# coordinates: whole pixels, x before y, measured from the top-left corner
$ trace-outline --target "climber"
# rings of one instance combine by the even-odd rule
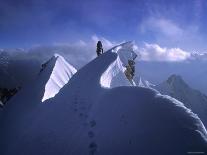
[[[101,56],[99,55],[103,54],[103,49],[101,41],[99,41],[97,42],[97,46],[96,53],[97,51],[97,56]]]

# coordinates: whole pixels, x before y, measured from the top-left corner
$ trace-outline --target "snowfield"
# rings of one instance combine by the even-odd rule
[[[125,77],[123,72],[125,68],[126,59],[133,55],[133,44],[128,42],[117,46],[106,52],[89,63],[75,73],[69,75],[66,79],[57,90],[58,93],[52,98],[46,100],[42,104],[42,98],[45,92],[50,92],[50,88],[45,85],[59,84],[59,81],[66,72],[58,71],[55,73],[55,77],[61,77],[54,83],[48,84],[57,63],[57,57],[53,57],[37,79],[26,88],[22,89],[16,96],[12,98],[2,111],[0,119],[1,126],[0,131],[0,155],[6,155],[20,154],[23,155],[43,155],[47,154],[54,155],[60,154],[79,155],[95,155],[124,155],[128,154],[133,155],[150,155],[154,154],[165,155],[185,155],[189,152],[202,152],[207,153],[207,134],[206,130],[198,116],[185,107],[182,103],[168,96],[163,96],[153,89],[135,86],[131,87],[129,82]],[[69,67],[70,72],[72,67]]]

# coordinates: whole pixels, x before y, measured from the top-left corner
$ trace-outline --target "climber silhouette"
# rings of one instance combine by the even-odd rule
[[[101,56],[99,55],[103,54],[103,47],[101,41],[99,41],[97,42],[97,46],[96,53],[97,51],[97,56]]]

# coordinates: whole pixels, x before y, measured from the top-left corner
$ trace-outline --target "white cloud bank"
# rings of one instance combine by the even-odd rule
[[[205,38],[202,33],[200,29],[199,24],[194,23],[188,24],[183,24],[183,22],[177,20],[164,17],[161,15],[152,15],[149,17],[144,19],[138,27],[138,32],[142,35],[150,36],[152,40],[151,41],[157,43],[161,45],[164,45],[168,47],[179,47],[185,49],[192,52],[196,49],[198,49],[202,51],[202,52],[206,51],[206,47]]]
[[[42,60],[40,61],[42,62],[48,60],[54,53],[58,53],[61,55],[73,65],[77,68],[80,68],[90,61],[96,57],[96,45],[98,40],[101,40],[103,44],[104,51],[106,51],[114,46],[118,45],[119,43],[115,41],[111,41],[103,37],[98,37],[97,35],[93,35],[90,39],[86,40],[80,40],[76,42],[72,43],[56,43],[52,46],[45,47],[40,45],[32,48],[27,51],[23,50],[24,52],[12,52],[8,52],[13,55],[14,59],[16,58],[20,58],[24,59],[29,58],[34,58]],[[136,43],[134,46],[134,50],[138,55],[139,56],[137,60],[148,61],[166,61],[171,62],[180,61],[200,59],[205,57],[207,61],[206,54],[191,54],[191,53],[180,48],[173,48],[163,47],[158,44],[150,43],[145,43],[144,45],[140,46],[139,47]]]
[[[148,61],[182,61],[188,59],[191,55],[190,53],[183,50],[179,48],[171,48],[161,47],[157,44],[151,44],[145,43],[144,47],[138,48],[138,52],[139,51],[141,56],[141,60]]]

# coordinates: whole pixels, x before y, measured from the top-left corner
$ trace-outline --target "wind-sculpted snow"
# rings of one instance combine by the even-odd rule
[[[119,58],[118,56],[117,58],[108,68],[103,74],[101,77],[100,81],[101,85],[102,86],[108,88],[112,87],[111,86],[112,79],[119,73],[122,72],[124,73],[125,68],[123,67]],[[126,81],[127,81],[126,77],[125,80]]]
[[[44,95],[42,99],[42,103],[43,102],[48,99],[54,97],[65,84],[67,84],[70,79],[77,71],[73,66],[67,63],[63,57],[57,54],[55,54],[55,56],[57,59],[54,66],[53,70],[47,83],[45,86],[45,90]]]
[[[129,86],[131,85],[129,81],[127,79],[124,73],[124,72],[126,69],[125,65],[126,66],[128,62],[128,60],[133,58],[132,56],[134,53],[133,48],[133,44],[129,42],[126,44],[123,45],[125,46],[121,46],[121,45],[114,48],[107,52],[113,52],[117,54],[117,57],[115,61],[113,61],[102,75],[100,79],[100,83],[102,87],[109,88],[111,88],[119,86]]]
[[[161,155],[185,155],[189,152],[202,152],[206,153],[207,150],[206,131],[200,119],[180,102],[167,96],[161,96],[158,92],[148,88],[139,87],[123,86],[111,88],[112,82],[122,68],[118,63],[123,63],[121,56],[119,54],[120,50],[129,49],[131,43],[119,44],[119,52],[113,52],[117,47],[104,53],[79,70],[59,92],[56,96],[45,101],[46,104],[41,104],[41,100],[29,108],[26,105],[36,99],[34,95],[28,99],[18,102],[14,99],[2,112],[0,134],[0,154],[5,155],[17,154],[26,155],[43,155],[47,154],[54,155],[61,154],[80,155],[93,154],[102,155],[127,155],[125,154],[135,155],[139,154],[144,155],[158,154]],[[17,110],[11,106],[17,103],[25,105]],[[111,76],[109,80],[100,80],[106,75]],[[45,84],[50,77],[46,77]],[[108,74],[105,73],[108,69]]]

